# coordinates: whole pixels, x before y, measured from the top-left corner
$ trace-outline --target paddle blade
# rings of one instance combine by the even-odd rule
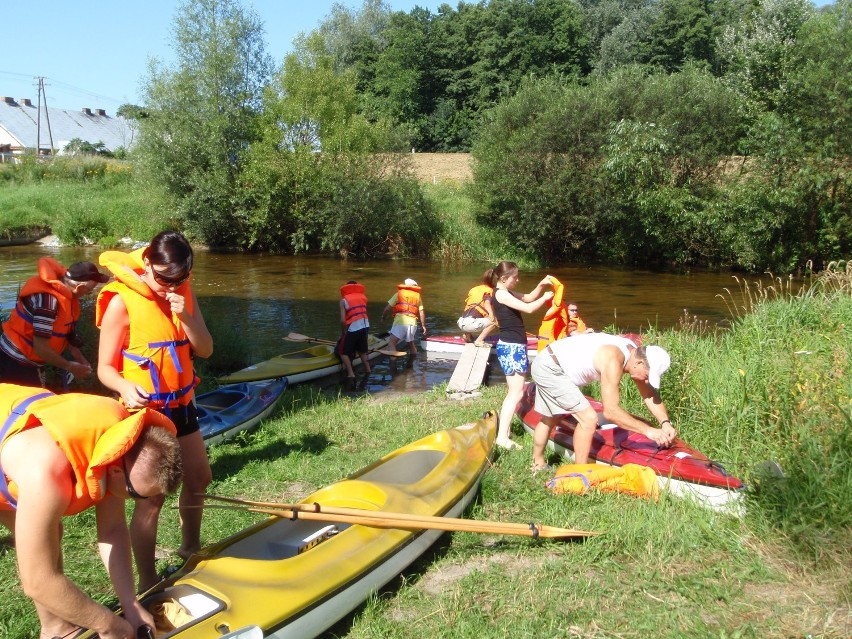
[[[310,342],[315,341],[315,338],[310,337],[302,334],[292,332],[287,335],[283,338],[288,341],[306,342]]]
[[[402,351],[386,349],[375,349],[370,352],[377,352],[384,355],[394,357],[402,357],[407,355],[407,353]]]

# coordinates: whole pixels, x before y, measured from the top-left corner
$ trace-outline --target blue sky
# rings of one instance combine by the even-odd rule
[[[153,56],[166,61],[170,59],[170,32],[179,0],[104,0],[83,3],[66,0],[0,0],[3,29],[3,45],[0,57],[0,96],[38,99],[37,76],[45,77],[45,92],[49,106],[76,110],[84,107],[105,109],[111,115],[122,103],[139,103],[138,86],[146,72],[148,59]],[[330,11],[334,0],[244,0],[244,6],[253,8],[264,23],[266,49],[278,64],[291,49],[293,40],[299,33],[312,31]],[[393,10],[408,11],[417,4],[434,12],[445,0],[386,0]],[[341,4],[354,9],[364,6],[362,0],[339,0]],[[829,0],[815,0],[817,6],[828,4]],[[458,0],[448,0],[454,8]]]
[[[84,108],[104,108],[111,116],[122,103],[139,103],[138,87],[147,70],[147,61],[152,56],[165,61],[171,60],[170,35],[175,14],[181,0],[97,0],[93,2],[72,2],[68,0],[0,0],[0,22],[3,26],[3,43],[0,55],[0,96],[38,100],[37,77],[45,77],[45,92],[49,106],[74,110]],[[334,0],[243,0],[243,6],[253,8],[264,23],[266,50],[278,64],[291,49],[293,40],[299,33],[312,31],[330,12]],[[407,11],[418,5],[434,12],[445,0],[385,0],[392,9]],[[337,0],[341,4],[356,10],[363,6],[362,0]]]

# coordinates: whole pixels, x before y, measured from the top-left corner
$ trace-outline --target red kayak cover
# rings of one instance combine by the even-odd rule
[[[629,463],[639,464],[653,469],[658,475],[698,484],[739,490],[743,485],[741,481],[728,473],[721,465],[677,438],[669,448],[658,448],[655,442],[638,433],[628,431],[606,421],[602,416],[603,405],[599,401],[589,397],[589,401],[599,416],[599,425],[592,442],[590,456],[598,461],[615,466],[622,466]],[[530,382],[525,385],[524,395],[516,411],[526,427],[532,431],[540,421],[542,416],[534,409],[536,387],[534,383]],[[550,441],[566,449],[573,450],[573,435],[576,422],[571,415],[563,415],[558,424],[551,429]]]

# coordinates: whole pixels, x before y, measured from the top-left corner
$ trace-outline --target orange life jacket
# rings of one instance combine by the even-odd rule
[[[394,307],[393,312],[394,316],[398,314],[408,315],[415,318],[419,318],[419,309],[421,301],[421,297],[420,293],[421,287],[417,286],[410,286],[403,284],[398,285],[397,301]]]
[[[553,479],[545,483],[545,487],[555,494],[571,493],[584,494],[591,488],[606,491],[622,492],[640,497],[648,497],[656,500],[659,496],[659,486],[655,472],[651,468],[637,464],[628,463],[620,467],[613,467],[597,464],[567,464],[559,467]]]
[[[342,286],[340,290],[342,298],[347,301],[347,308],[345,320],[347,326],[360,319],[368,319],[367,308],[367,299],[363,285],[357,283],[355,284],[346,284]]]
[[[555,296],[549,301],[550,305],[544,316],[538,331],[538,341],[537,350],[541,351],[551,343],[567,335],[569,320],[567,305],[564,301],[565,286],[552,275],[550,278]]]
[[[68,345],[68,339],[72,333],[80,314],[80,303],[73,295],[69,287],[62,282],[62,278],[68,270],[52,257],[41,257],[38,262],[38,275],[29,279],[21,289],[17,303],[9,318],[3,325],[3,330],[7,337],[28,360],[42,365],[46,361],[36,355],[33,346],[34,330],[32,317],[23,305],[22,298],[35,294],[44,293],[52,295],[58,302],[56,318],[49,342],[50,349],[61,354]]]
[[[103,316],[112,298],[119,294],[127,309],[129,321],[128,341],[122,351],[121,373],[124,378],[137,384],[148,392],[152,408],[171,407],[188,404],[199,381],[193,370],[191,346],[179,318],[171,312],[169,303],[154,293],[140,277],[144,269],[143,248],[129,254],[116,251],[105,252],[99,257],[100,264],[110,270],[117,279],[102,288],[97,297],[95,323],[100,328]],[[186,312],[192,313],[192,291],[188,280],[175,291],[184,297]]]
[[[107,468],[128,451],[136,441],[145,427],[161,427],[176,435],[174,424],[164,415],[148,408],[131,414],[120,404],[108,397],[79,393],[58,395],[36,388],[0,383],[0,416],[6,416],[0,428],[0,447],[13,436],[25,430],[37,427],[44,427],[68,459],[74,476],[72,499],[64,514],[74,515],[101,501],[106,494]],[[0,510],[16,509],[17,487],[14,482],[9,482],[0,469]]]
[[[484,300],[493,296],[494,292],[493,287],[482,284],[470,289],[465,300],[465,307],[462,315],[465,317],[486,317],[488,313],[483,304]]]
[[[569,325],[567,330],[567,334],[570,335],[574,334],[575,332],[579,334],[584,333],[587,329],[587,328],[583,320],[578,316],[569,320]]]

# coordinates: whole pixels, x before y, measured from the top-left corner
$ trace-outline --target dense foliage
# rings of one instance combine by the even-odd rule
[[[848,156],[852,138],[852,2],[843,0],[817,11],[809,0],[494,0],[441,5],[435,14],[418,6],[408,12],[394,11],[380,0],[366,0],[359,10],[337,4],[314,32],[301,36],[276,72],[265,52],[260,20],[237,0],[184,0],[174,20],[175,65],[170,69],[154,62],[145,81],[145,104],[122,106],[121,113],[135,121],[141,135],[135,158],[152,194],[164,194],[168,210],[159,214],[211,246],[292,252],[315,251],[344,255],[467,255],[473,246],[466,236],[493,237],[471,257],[491,260],[495,254],[522,255],[534,262],[595,261],[642,265],[704,266],[785,272],[848,257],[852,249],[852,184]],[[476,180],[466,195],[479,228],[460,234],[445,211],[435,211],[407,169],[404,151],[460,151],[473,150]]]
[[[723,65],[729,72],[720,76],[693,61],[670,73],[664,65],[619,67],[581,83],[550,79],[532,79],[490,111],[473,150],[477,160],[476,191],[481,222],[511,229],[520,247],[551,260],[590,260],[642,264],[692,264],[786,271],[802,267],[810,259],[820,266],[852,251],[848,149],[850,135],[852,46],[850,2],[816,16],[804,0],[765,1],[738,27],[730,27],[719,41],[726,43]]]

